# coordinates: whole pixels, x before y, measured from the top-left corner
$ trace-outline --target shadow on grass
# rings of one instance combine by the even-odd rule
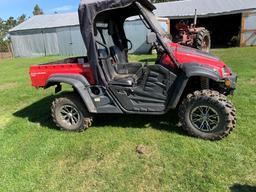
[[[29,122],[38,123],[42,126],[52,129],[57,129],[57,128],[52,121],[51,117],[50,113],[51,114],[50,108],[51,104],[55,97],[56,96],[48,96],[18,111],[13,114],[16,117],[23,118],[27,118]]]
[[[230,191],[233,192],[256,192],[256,186],[244,185],[238,184],[234,184],[234,185],[230,187]]]
[[[93,124],[93,128],[100,128],[108,126],[114,127],[129,128],[146,128],[151,127],[158,130],[162,130],[171,132],[175,132],[182,135],[186,134],[178,125],[178,118],[174,111],[165,115],[158,116],[146,115],[127,115],[105,114],[99,114],[95,116]],[[55,96],[48,96],[14,113],[13,115],[20,118],[27,118],[29,122],[38,123],[42,126],[47,127],[50,129],[57,129],[53,122],[51,118],[50,111],[51,102],[54,100]]]

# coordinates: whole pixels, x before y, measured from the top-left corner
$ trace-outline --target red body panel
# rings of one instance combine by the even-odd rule
[[[88,66],[87,66],[80,64],[48,64],[50,65],[45,65],[31,66],[30,69],[30,77],[32,82],[32,86],[36,87],[37,88],[46,86],[47,81],[51,75],[56,74],[79,74],[85,76],[90,84],[95,84],[95,82],[91,68]]]
[[[174,56],[179,63],[181,64],[192,63],[196,63],[204,65],[207,65],[217,71],[223,79],[224,74],[222,74],[222,70],[225,66],[226,67],[225,63],[218,58],[210,55],[206,53],[200,52],[199,54],[199,51],[195,49],[185,47],[175,43],[170,43],[169,46],[174,50],[173,52]],[[166,65],[169,65],[173,67],[176,67],[168,55],[164,55],[162,59],[162,63]],[[231,75],[231,72],[229,68],[228,67],[226,73],[230,73],[227,75]]]

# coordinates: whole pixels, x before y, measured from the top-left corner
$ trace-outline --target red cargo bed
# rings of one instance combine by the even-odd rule
[[[50,76],[54,74],[73,74],[71,75],[77,74],[84,75],[90,84],[94,84],[95,83],[90,65],[87,62],[87,58],[85,57],[78,57],[76,58],[69,58],[62,61],[58,61],[45,64],[43,64],[35,66],[31,66],[29,72],[32,83],[32,86],[37,87],[35,88],[45,87]]]

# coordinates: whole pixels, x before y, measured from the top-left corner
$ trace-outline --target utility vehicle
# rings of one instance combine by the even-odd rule
[[[236,127],[236,110],[226,96],[234,93],[237,78],[236,74],[218,58],[208,53],[176,44],[171,41],[161,28],[153,12],[155,8],[148,0],[82,0],[79,9],[80,28],[87,50],[87,56],[71,58],[61,61],[30,67],[30,74],[33,86],[37,88],[47,88],[55,86],[56,93],[60,92],[62,83],[72,85],[74,91],[60,97],[53,101],[51,109],[53,121],[63,130],[72,131],[83,131],[92,125],[94,114],[131,114],[158,115],[165,114],[170,110],[177,109],[182,126],[190,135],[210,140],[218,140],[224,138]],[[124,26],[125,19],[132,16],[138,16],[149,30],[148,36],[144,37],[148,44],[152,44],[156,47],[158,54],[154,65],[132,62],[128,62],[128,50],[132,44],[126,37]]]

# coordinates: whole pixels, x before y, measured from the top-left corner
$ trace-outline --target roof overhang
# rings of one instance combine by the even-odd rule
[[[242,13],[247,12],[256,11],[256,9],[248,9],[244,10],[232,11],[228,12],[214,13],[210,13],[202,15],[197,15],[198,18],[203,18],[214,17],[227,15],[242,14]],[[166,16],[162,15],[159,17],[174,19],[187,19],[194,18],[195,14],[193,15],[187,15],[171,16]]]
[[[188,18],[193,18],[195,14],[195,10],[197,10],[197,13],[198,17],[210,17],[224,15],[229,15],[241,13],[248,11],[255,10],[256,8],[256,0],[202,0],[185,0],[181,1],[175,1],[155,4],[156,7],[155,14],[160,17],[165,17],[177,19]]]

